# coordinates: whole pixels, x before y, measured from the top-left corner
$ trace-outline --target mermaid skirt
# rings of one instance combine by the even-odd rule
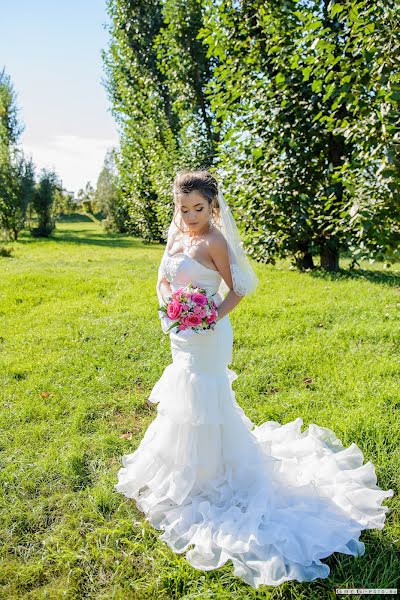
[[[204,571],[218,568],[231,559],[236,575],[255,588],[262,584],[277,586],[287,580],[308,581],[327,577],[331,569],[321,560],[336,552],[357,556],[364,554],[365,546],[359,539],[362,529],[383,529],[388,508],[381,502],[394,494],[378,487],[374,466],[369,460],[365,465],[361,449],[354,443],[346,448],[330,429],[311,424],[302,433],[300,417],[284,425],[270,420],[256,427],[237,404],[232,384],[238,375],[227,366],[232,362],[233,333],[228,314],[219,321],[214,331],[193,335],[170,334],[172,360],[152,389],[149,400],[157,405],[157,415],[146,431],[140,444],[134,452],[123,456],[115,489],[135,501],[147,520],[163,533],[159,536],[176,553],[186,553],[186,558],[193,567]]]

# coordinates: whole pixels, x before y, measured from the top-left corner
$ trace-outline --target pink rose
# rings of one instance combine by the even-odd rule
[[[214,321],[217,315],[217,314],[213,309],[210,315],[206,320],[208,324]]]
[[[187,327],[189,326],[188,317],[189,316],[188,314],[184,314],[181,318],[181,324],[185,325],[185,327]]]
[[[167,310],[168,317],[173,320],[175,320],[179,317],[182,312],[182,306],[180,302],[176,300],[171,300],[168,305]]]
[[[198,305],[203,306],[207,304],[207,298],[205,294],[195,292],[195,293],[192,294],[192,301],[194,302]]]
[[[196,314],[188,314],[186,317],[186,321],[189,326],[194,327],[195,327],[201,324],[202,322],[202,317]]]
[[[185,330],[189,328],[190,326],[187,319],[188,315],[183,315],[181,319],[181,321],[177,328],[180,330]]]

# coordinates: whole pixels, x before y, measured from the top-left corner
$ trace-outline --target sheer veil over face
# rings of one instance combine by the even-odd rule
[[[224,198],[222,191],[218,187],[218,194],[217,198],[219,207],[219,216],[213,220],[213,223],[226,239],[228,250],[231,273],[233,285],[233,291],[240,296],[249,295],[254,292],[258,285],[259,281],[245,252],[243,246],[237,226],[230,209]],[[179,208],[175,206],[175,212],[168,229],[168,238],[165,253],[167,252],[167,248],[171,248],[174,242],[178,240],[183,236],[175,221],[179,218]],[[224,297],[229,289],[222,277],[218,292]],[[173,188],[174,193],[177,191]]]

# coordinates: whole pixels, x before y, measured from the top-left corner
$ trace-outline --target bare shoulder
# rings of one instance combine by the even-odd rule
[[[226,282],[230,286],[229,256],[227,241],[222,233],[218,230],[213,230],[210,234],[208,241],[208,251],[211,259]]]
[[[214,230],[210,235],[208,242],[208,250],[211,258],[229,289],[233,288],[232,276],[230,266],[230,261],[227,241],[222,233],[218,230]]]
[[[226,240],[224,236],[218,229],[214,228],[212,232],[209,235],[208,240],[207,238],[209,252],[212,255],[216,253],[218,254],[222,252],[227,251],[227,244]]]

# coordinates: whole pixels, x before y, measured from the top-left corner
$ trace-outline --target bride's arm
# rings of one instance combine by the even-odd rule
[[[231,288],[228,293],[217,309],[218,313],[217,321],[222,318],[237,306],[243,297],[244,296],[238,296]]]
[[[222,234],[214,237],[209,243],[209,253],[218,270],[228,287],[230,288],[228,293],[218,308],[218,320],[222,318],[237,306],[244,296],[239,296],[234,292],[227,243],[223,235]]]
[[[159,278],[156,288],[159,306],[159,307],[164,306],[165,302],[164,301],[172,292],[169,282],[163,276]],[[159,310],[159,316],[161,324],[162,331],[166,334],[168,333],[168,327],[170,326],[170,322],[166,314]]]
[[[170,245],[168,241],[158,269],[158,276],[156,288],[157,298],[158,296],[159,307],[164,305],[164,300],[173,293],[169,282],[166,276],[164,262],[166,254],[170,249]]]
[[[172,292],[170,284],[166,276],[164,260],[165,260],[165,256],[168,248],[166,247],[162,258],[158,268],[158,274],[156,287],[156,291],[158,299],[159,307],[164,306],[164,301]]]
[[[163,276],[158,279],[156,288],[157,298],[158,296],[159,306],[160,306],[164,305],[164,301],[168,296],[172,294],[172,292],[170,284],[168,280]]]

